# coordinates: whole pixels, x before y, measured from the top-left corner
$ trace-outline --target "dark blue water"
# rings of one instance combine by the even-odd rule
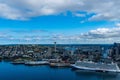
[[[0,80],[120,80],[120,76],[119,74],[117,75],[113,75],[115,76],[105,74],[89,73],[80,72],[76,71],[70,69],[72,68],[51,68],[48,66],[33,66],[17,65],[13,65],[7,62],[0,62]]]

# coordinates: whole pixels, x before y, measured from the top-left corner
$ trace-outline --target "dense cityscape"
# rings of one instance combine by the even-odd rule
[[[14,45],[0,45],[0,60],[3,61],[9,61],[14,64],[25,64],[27,62],[36,61],[34,62],[41,61],[48,61],[49,63],[51,65],[50,63],[58,63],[54,65],[51,66],[54,66],[61,67],[70,66],[70,64],[74,64],[74,63],[79,60],[82,61],[88,60],[86,61],[101,62],[107,62],[105,63],[117,62],[118,66],[120,63],[120,43],[116,43],[109,45],[102,45],[98,44],[94,45],[87,44],[89,45],[75,45],[70,44],[68,45],[56,44],[56,41],[54,44],[46,45],[29,44],[25,45],[20,44]],[[57,65],[59,63],[61,65]]]

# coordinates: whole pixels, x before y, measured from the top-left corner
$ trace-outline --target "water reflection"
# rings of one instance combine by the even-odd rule
[[[0,72],[1,72],[0,76],[0,80],[120,80],[120,74],[116,75],[106,74],[102,73],[98,73],[84,72],[79,71],[75,70],[71,70],[71,68],[52,68],[48,66],[50,65],[37,66],[33,66],[17,65],[13,65],[7,62],[0,62]]]
[[[115,73],[117,74],[113,73],[115,74],[111,73],[103,73],[93,72],[89,72],[77,70],[71,70],[79,77],[84,78],[84,80],[88,80],[88,79],[92,80],[90,79],[95,80],[119,80],[120,78],[120,73]]]

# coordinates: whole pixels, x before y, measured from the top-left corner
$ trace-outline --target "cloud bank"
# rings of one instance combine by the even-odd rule
[[[33,17],[41,16],[52,15],[57,15],[67,13],[67,11],[70,11],[72,13],[78,13],[83,11],[88,13],[89,14],[93,13],[95,14],[88,19],[89,20],[115,20],[115,21],[120,19],[120,9],[119,11],[120,7],[120,1],[118,0],[0,0],[0,17],[3,18],[14,20],[24,20],[29,19]],[[77,14],[76,16],[81,17],[85,15],[81,14],[83,15],[78,14],[80,15]]]
[[[98,28],[94,30],[91,30],[85,33],[81,33],[76,35],[75,34],[71,35],[59,34],[57,34],[53,32],[52,33],[48,31],[44,30],[25,30],[27,31],[23,30],[25,31],[19,30],[19,32],[20,33],[15,33],[18,32],[18,31],[12,30],[14,31],[8,31],[10,32],[3,35],[3,33],[0,33],[0,40],[5,41],[3,40],[7,40],[14,43],[14,42],[19,43],[43,43],[41,44],[49,43],[53,43],[55,41],[62,44],[73,44],[77,43],[81,44],[85,43],[83,44],[90,44],[94,43],[94,44],[96,43],[97,44],[101,43],[100,44],[104,43],[108,44],[106,43],[110,44],[108,43],[120,42],[120,28],[118,24],[120,23],[118,23],[117,22],[116,27],[110,28]],[[18,36],[16,38],[16,35],[20,35]],[[4,30],[3,32],[5,32]],[[31,33],[32,32],[34,33]]]
[[[101,21],[99,20],[114,21],[119,22],[120,20],[120,0],[0,0],[0,18],[14,20],[28,20],[34,17],[44,16],[55,15],[67,14],[65,13],[70,12],[75,16],[78,17],[86,17],[88,21]],[[107,43],[120,42],[120,23],[118,23],[112,28],[98,28],[94,30],[91,30],[85,33],[80,33],[76,35],[72,34],[74,35],[55,34],[53,31],[51,35],[49,31],[41,30],[22,30],[16,31],[18,30],[6,32],[5,34],[1,33],[0,34],[0,40],[4,41],[6,40],[15,42],[16,41],[20,42],[20,41],[24,43],[28,42],[45,43],[50,43],[56,40],[57,41],[60,43],[101,43]],[[90,18],[86,16],[89,15],[91,14]],[[84,21],[81,21],[81,23],[84,23]],[[4,32],[5,31],[0,31],[0,32]],[[17,34],[18,36],[18,37],[16,36]]]

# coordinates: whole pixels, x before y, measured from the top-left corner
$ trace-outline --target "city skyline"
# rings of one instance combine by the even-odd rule
[[[120,17],[119,13],[120,13],[119,9],[120,7],[119,5],[120,1],[116,0],[102,0],[104,1],[96,0],[55,0],[19,0],[11,0],[7,1],[3,0],[0,0],[0,44],[51,44],[55,41],[59,44],[110,44],[116,42],[120,42]]]

